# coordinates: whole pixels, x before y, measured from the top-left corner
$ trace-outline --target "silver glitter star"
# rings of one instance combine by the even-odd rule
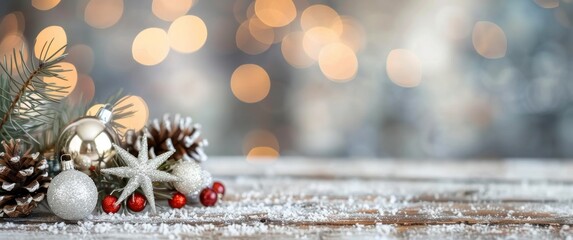
[[[170,151],[162,154],[152,159],[148,159],[147,135],[147,131],[142,131],[144,132],[141,143],[141,148],[137,158],[119,146],[114,144],[113,145],[118,154],[124,161],[128,165],[125,167],[121,167],[102,169],[101,172],[108,174],[115,175],[124,178],[131,178],[123,190],[119,198],[115,204],[117,206],[139,187],[142,189],[151,207],[152,213],[155,214],[156,212],[155,202],[152,182],[169,182],[180,181],[179,177],[173,175],[163,171],[157,170],[157,168],[171,156],[176,151]]]

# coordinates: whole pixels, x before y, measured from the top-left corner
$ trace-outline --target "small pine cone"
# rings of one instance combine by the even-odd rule
[[[166,114],[161,122],[156,118],[148,125],[148,145],[150,157],[154,157],[171,150],[177,151],[171,157],[176,160],[193,160],[202,162],[207,160],[207,156],[204,152],[203,147],[209,146],[207,140],[200,138],[200,131],[201,125],[192,123],[191,117],[182,118],[177,113],[172,120],[170,115]],[[125,135],[124,140],[124,147],[131,153],[136,156],[141,147],[140,140],[142,136],[142,132],[136,132],[132,130],[128,130]]]
[[[30,154],[30,149],[23,153],[20,145],[21,139],[7,141],[2,141],[4,152],[0,152],[0,180],[2,184],[0,192],[0,217],[23,217],[29,215],[45,197],[50,183],[51,179],[48,175],[48,164],[45,158],[38,153]]]

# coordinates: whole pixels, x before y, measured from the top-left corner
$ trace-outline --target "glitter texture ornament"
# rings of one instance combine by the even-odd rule
[[[193,161],[181,161],[175,165],[172,171],[172,174],[180,178],[182,180],[173,184],[176,190],[186,195],[199,191],[203,187],[203,183],[202,168],[197,162]]]
[[[62,219],[71,220],[79,220],[84,218],[90,214],[95,209],[98,198],[98,193],[94,182],[89,176],[73,168],[73,163],[71,159],[62,160],[62,169],[63,171],[53,178],[52,182],[47,192],[47,200],[52,212]],[[66,154],[63,158],[65,159]]]
[[[105,107],[101,107],[95,117],[88,116],[80,118],[67,126],[61,133],[56,145],[57,160],[64,154],[69,154],[73,159],[75,168],[88,174],[90,167],[102,168],[106,168],[114,155],[112,144],[119,143],[116,133],[108,123],[112,121],[112,112]]]
[[[176,192],[172,194],[172,198],[168,200],[169,205],[173,208],[181,208],[186,204],[187,200],[186,196],[183,194],[179,192]]]
[[[163,171],[157,170],[157,168],[171,156],[175,151],[170,151],[160,155],[152,159],[148,159],[147,142],[147,134],[144,133],[141,143],[142,147],[137,158],[129,153],[129,152],[114,144],[113,145],[118,154],[127,166],[125,167],[121,167],[102,169],[101,172],[105,174],[109,174],[124,178],[129,178],[128,182],[124,188],[116,204],[117,206],[138,188],[141,187],[151,207],[151,211],[154,215],[156,212],[152,182],[175,182],[180,180],[179,177],[175,176]]]

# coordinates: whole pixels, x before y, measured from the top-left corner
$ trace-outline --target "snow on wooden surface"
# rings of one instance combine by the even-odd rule
[[[159,202],[159,215],[151,216],[147,213],[125,213],[110,215],[96,212],[86,220],[73,222],[63,221],[46,211],[38,210],[28,218],[4,219],[0,226],[0,239],[11,238],[66,239],[79,238],[133,238],[150,239],[205,238],[234,238],[277,239],[286,238],[331,239],[383,238],[394,239],[474,239],[478,237],[527,239],[572,238],[573,210],[573,176],[569,170],[573,167],[573,163],[537,160],[483,161],[399,161],[367,160],[326,160],[285,158],[272,162],[249,163],[235,158],[210,159],[205,167],[226,184],[227,192],[223,202],[209,208],[193,205],[177,210],[170,209],[165,202]]]

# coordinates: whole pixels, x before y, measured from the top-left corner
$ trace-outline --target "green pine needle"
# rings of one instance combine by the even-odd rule
[[[43,81],[43,77],[54,77],[60,81],[67,81],[60,73],[70,70],[62,69],[59,64],[67,54],[63,53],[66,46],[60,47],[57,51],[53,52],[49,56],[51,46],[54,40],[44,43],[40,56],[37,60],[31,55],[27,62],[22,49],[17,52],[15,48],[10,56],[3,56],[3,60],[0,63],[0,140],[6,140],[19,138],[29,143],[38,144],[39,142],[33,137],[34,133],[46,128],[47,123],[52,123],[58,112],[57,105],[62,100],[56,97],[59,93],[68,93],[68,87],[62,87],[55,84],[49,84]]]

